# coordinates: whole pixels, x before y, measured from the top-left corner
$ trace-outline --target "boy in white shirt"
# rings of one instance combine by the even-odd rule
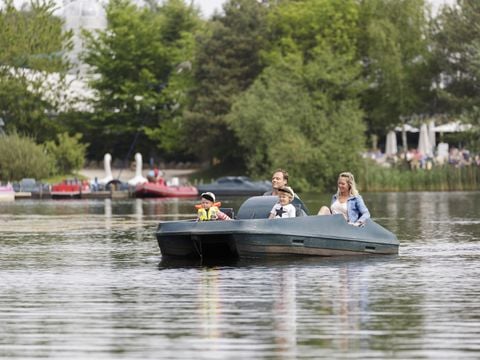
[[[285,218],[296,217],[296,208],[291,203],[295,196],[294,192],[292,188],[288,186],[285,186],[278,189],[278,195],[279,201],[273,206],[268,219]]]

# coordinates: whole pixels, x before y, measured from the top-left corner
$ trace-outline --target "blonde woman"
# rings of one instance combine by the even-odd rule
[[[370,213],[356,187],[354,176],[349,172],[343,172],[338,176],[337,187],[337,193],[333,195],[330,207],[322,206],[318,213],[320,215],[342,214],[348,223],[357,226],[363,226],[366,220],[370,217]]]

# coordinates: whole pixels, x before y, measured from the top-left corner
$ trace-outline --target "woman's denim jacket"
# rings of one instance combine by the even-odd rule
[[[366,219],[370,218],[370,214],[368,209],[365,204],[360,194],[355,196],[350,196],[347,201],[347,214],[349,223],[354,223],[358,222],[365,223]],[[337,194],[333,195],[331,205],[337,200]]]

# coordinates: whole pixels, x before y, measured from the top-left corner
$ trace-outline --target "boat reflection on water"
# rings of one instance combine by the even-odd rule
[[[218,340],[221,336],[221,327],[220,323],[222,318],[222,299],[219,288],[221,284],[221,272],[216,268],[203,268],[200,274],[200,281],[201,285],[198,290],[198,302],[199,300],[198,315],[199,319],[201,319],[200,323],[204,337],[213,340],[213,342],[209,342],[210,351],[217,351],[220,346]]]
[[[163,258],[158,267],[161,272],[167,271],[171,274],[173,269],[188,269],[188,276],[196,278],[196,285],[191,291],[198,297],[193,301],[197,316],[194,318],[202,330],[202,336],[208,340],[203,344],[208,352],[215,352],[227,345],[225,341],[228,332],[235,328],[235,336],[239,339],[249,338],[249,334],[262,332],[263,336],[257,345],[266,342],[270,344],[269,352],[279,358],[294,359],[301,353],[307,344],[319,350],[331,347],[345,351],[364,347],[369,340],[369,333],[361,330],[373,322],[370,314],[380,305],[378,295],[372,287],[378,265],[387,264],[398,256],[375,257],[342,256],[334,257],[262,257],[209,261]],[[245,323],[237,319],[251,319]]]
[[[370,265],[380,263],[387,263],[392,260],[398,258],[398,254],[392,255],[383,255],[380,257],[373,256],[369,257],[360,257],[355,255],[349,256],[334,256],[328,257],[306,256],[276,255],[248,257],[236,258],[238,257],[226,258],[202,258],[162,257],[158,265],[159,270],[178,268],[202,268],[233,267],[237,268],[246,267],[262,267],[266,266],[271,267],[319,266],[325,266],[355,264],[365,263]]]
[[[229,267],[237,267],[241,259],[235,258],[212,259],[208,258],[204,259],[196,258],[169,257],[168,257],[162,257],[162,258],[158,266],[159,271],[160,270],[176,268],[206,268]]]

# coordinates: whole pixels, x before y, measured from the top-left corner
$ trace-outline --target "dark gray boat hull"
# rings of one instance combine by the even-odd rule
[[[373,221],[369,220],[364,227],[355,227],[346,223],[341,215],[333,216],[308,216],[286,219],[257,219],[226,221],[196,222],[190,221],[160,222],[157,232],[157,238],[160,249],[163,256],[199,257],[235,257],[265,255],[273,254],[280,255],[310,255],[325,256],[348,255],[381,254],[398,254],[399,243],[395,235]]]

